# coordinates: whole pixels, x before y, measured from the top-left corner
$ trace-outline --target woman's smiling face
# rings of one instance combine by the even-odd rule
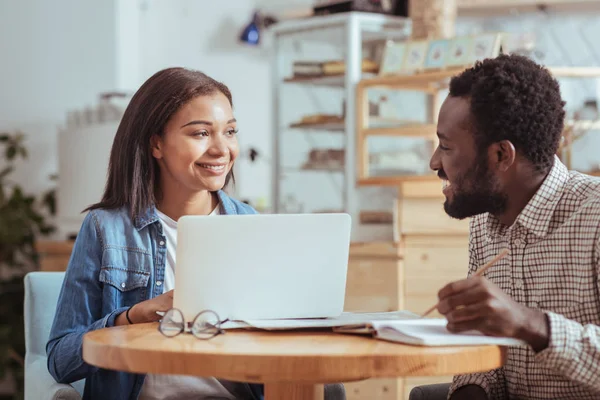
[[[191,192],[208,191],[215,191],[223,188],[227,177],[239,153],[236,121],[233,115],[232,107],[227,97],[219,92],[209,95],[196,97],[183,106],[174,114],[165,127],[163,137],[154,136],[152,143],[152,154],[159,164],[161,187],[164,187],[165,180],[169,180],[176,185],[167,185]]]

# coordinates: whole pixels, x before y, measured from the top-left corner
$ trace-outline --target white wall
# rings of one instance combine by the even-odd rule
[[[57,172],[57,150],[56,139],[57,127],[64,122],[67,110],[95,103],[97,92],[114,89],[115,83],[115,0],[92,2],[73,0],[0,0],[0,131],[20,129],[28,135],[29,160],[20,166],[15,175],[16,180],[28,191],[36,193],[55,185],[47,179],[49,175]]]

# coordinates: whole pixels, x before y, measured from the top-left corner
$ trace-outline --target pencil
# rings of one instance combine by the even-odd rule
[[[509,250],[508,249],[504,249],[499,253],[491,260],[487,263],[481,268],[476,271],[472,276],[480,276],[488,269],[495,264],[495,263],[509,254]],[[425,312],[421,315],[421,317],[425,317],[426,316],[436,309],[438,305],[438,303],[435,304],[435,305],[430,308]]]

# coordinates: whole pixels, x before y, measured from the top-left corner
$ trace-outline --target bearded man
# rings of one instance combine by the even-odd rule
[[[455,376],[448,395],[449,399],[600,399],[600,181],[590,176],[568,170],[555,155],[561,138],[565,113],[558,83],[545,68],[522,56],[504,55],[475,64],[451,80],[448,95],[441,108],[438,120],[439,144],[429,164],[444,182],[445,212],[453,218],[470,218],[469,277],[505,248],[510,254],[492,266],[482,277],[472,277],[448,284],[438,292],[438,311],[447,318],[449,331],[458,332],[474,329],[488,335],[518,338],[526,342],[527,346],[509,348],[505,366],[489,372]]]

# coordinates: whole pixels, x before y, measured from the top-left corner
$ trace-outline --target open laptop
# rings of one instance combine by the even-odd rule
[[[351,228],[351,217],[344,213],[324,213],[320,214],[271,214],[204,216],[184,216],[178,220],[174,299],[173,306],[181,310],[186,320],[190,321],[202,310],[213,310],[223,319],[233,320],[335,317],[343,313]]]

